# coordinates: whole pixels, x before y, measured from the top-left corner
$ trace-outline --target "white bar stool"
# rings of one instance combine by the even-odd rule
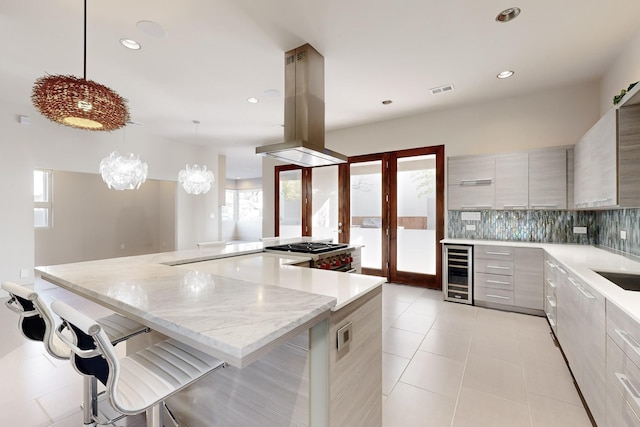
[[[48,354],[57,359],[66,360],[70,358],[71,351],[67,345],[59,339],[58,335],[54,331],[56,327],[56,322],[48,307],[35,291],[24,286],[11,282],[3,282],[0,287],[11,295],[5,305],[20,316],[18,325],[22,334],[28,339],[36,341],[42,341]],[[126,340],[141,333],[150,331],[150,329],[136,322],[118,314],[113,314],[96,320],[104,330],[108,338],[113,345]],[[98,415],[98,400],[97,383],[94,377],[86,376],[84,380],[83,389],[83,419],[85,425],[93,423],[93,417]]]
[[[114,348],[102,327],[94,320],[77,311],[62,301],[54,301],[51,309],[62,318],[63,322],[73,333],[73,339],[59,329],[55,331],[62,341],[68,345],[75,357],[70,359],[76,370],[83,375],[92,375],[105,385],[107,394],[114,409],[125,415],[133,415],[146,412],[147,420],[147,427],[163,427],[164,400],[217,369],[226,366],[225,362],[170,338],[119,360]],[[110,421],[99,420],[101,423]]]

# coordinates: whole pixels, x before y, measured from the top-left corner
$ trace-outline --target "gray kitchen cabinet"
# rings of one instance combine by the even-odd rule
[[[477,305],[500,308],[529,313],[541,314],[544,308],[543,297],[544,290],[543,283],[543,250],[535,248],[520,248],[504,246],[474,245],[474,301]]]
[[[528,171],[529,177],[528,181],[529,205],[530,209],[567,209],[568,205],[567,197],[568,179],[567,147],[556,147],[531,151],[528,154]]]
[[[557,335],[557,296],[556,292],[557,286],[557,266],[558,262],[550,256],[545,254],[544,265],[544,311],[553,332]]]
[[[612,108],[581,138],[575,148],[575,177],[574,196],[576,208],[635,207],[640,207],[640,137],[640,105],[629,105],[618,109]]]
[[[557,264],[557,337],[575,379],[597,425],[605,425],[606,390],[605,385],[606,326],[605,317],[605,298],[580,279],[566,270],[562,265]]]
[[[544,270],[543,266],[544,252],[542,249],[528,248],[515,248],[514,289],[514,305],[520,307],[538,310],[544,310]]]
[[[495,158],[495,209],[527,209],[529,205],[529,157],[527,153],[514,153],[516,154],[497,155]]]
[[[491,209],[505,210],[520,209],[567,209],[569,177],[568,172],[568,147],[561,146],[508,154],[452,157],[448,158],[448,210]]]
[[[612,427],[616,426],[633,427],[640,426],[640,418],[635,414],[640,413],[640,399],[638,395],[640,388],[640,369],[637,365],[640,361],[640,325],[632,319],[615,305],[607,300],[606,305],[606,329],[607,333],[606,352],[606,390],[607,394],[606,407],[606,425]]]
[[[493,209],[495,205],[495,160],[494,156],[463,156],[448,158],[448,210],[475,209]]]

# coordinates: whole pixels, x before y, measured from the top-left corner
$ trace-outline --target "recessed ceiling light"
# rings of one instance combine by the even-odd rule
[[[260,101],[257,98],[253,97],[247,99],[248,102],[254,104],[258,103]]]
[[[157,38],[167,38],[167,32],[163,29],[161,25],[152,21],[142,20],[136,23],[136,27],[142,32],[152,37]]]
[[[506,70],[501,72],[495,76],[499,79],[506,79],[514,75],[514,71],[508,70]]]
[[[394,101],[390,100],[383,100],[382,103],[384,105],[388,105],[392,103]]]
[[[123,39],[120,39],[120,43],[125,47],[132,50],[137,50],[141,49],[141,45],[137,42],[134,40],[125,38],[121,38]]]
[[[274,89],[264,90],[264,94],[269,97],[279,97],[280,95],[280,91]]]
[[[510,21],[514,19],[520,14],[521,10],[521,9],[517,7],[512,7],[514,8],[509,8],[504,10],[497,15],[495,19],[497,22],[501,22],[505,23]]]

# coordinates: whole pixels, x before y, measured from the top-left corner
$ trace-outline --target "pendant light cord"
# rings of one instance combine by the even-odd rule
[[[84,65],[83,70],[83,77],[85,81],[86,79],[86,72],[87,44],[87,0],[84,0],[84,48],[83,61]]]

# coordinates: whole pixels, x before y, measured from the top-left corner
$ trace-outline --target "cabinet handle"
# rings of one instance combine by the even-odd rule
[[[583,286],[575,281],[576,280],[571,277],[568,278],[568,279],[585,297],[589,299],[593,299],[596,297],[592,295],[592,294],[585,290]]]
[[[506,209],[526,209],[527,207],[527,205],[521,204],[503,204],[503,208]]]
[[[511,269],[510,267],[496,266],[491,265],[487,265],[486,268],[491,269],[509,270]]]
[[[547,265],[551,268],[556,268],[556,265],[551,262],[548,260],[545,261]]]
[[[486,294],[486,297],[490,297],[494,298],[510,300],[510,297],[503,296],[492,294]]]
[[[556,288],[556,286],[551,280],[547,278],[546,280],[550,287],[554,289]]]
[[[631,395],[637,406],[640,406],[640,394],[636,388],[631,382],[626,375],[621,373],[615,372],[615,375],[619,381],[623,386],[627,392]]]
[[[486,254],[497,255],[507,256],[511,255],[511,253],[503,252],[487,251],[485,252]]]
[[[494,207],[491,205],[463,205],[462,204],[461,209],[465,210],[470,209],[491,209]]]
[[[478,179],[470,179],[460,180],[461,185],[472,184],[479,185],[477,184],[484,185],[491,184],[493,180],[492,178],[480,178]]]
[[[538,207],[541,208],[556,208],[559,206],[556,204],[540,204],[534,203],[536,204],[531,204],[531,207],[534,208]]]
[[[615,331],[623,340],[625,342],[639,355],[640,355],[640,345],[630,334],[623,330],[617,329],[615,329]]]
[[[488,279],[487,281],[486,279],[486,283],[492,283],[497,284],[508,285],[512,284],[510,282],[506,282],[502,281]]]
[[[547,297],[546,297],[550,306],[553,308],[557,307],[556,306],[556,304],[551,297],[547,295]]]

